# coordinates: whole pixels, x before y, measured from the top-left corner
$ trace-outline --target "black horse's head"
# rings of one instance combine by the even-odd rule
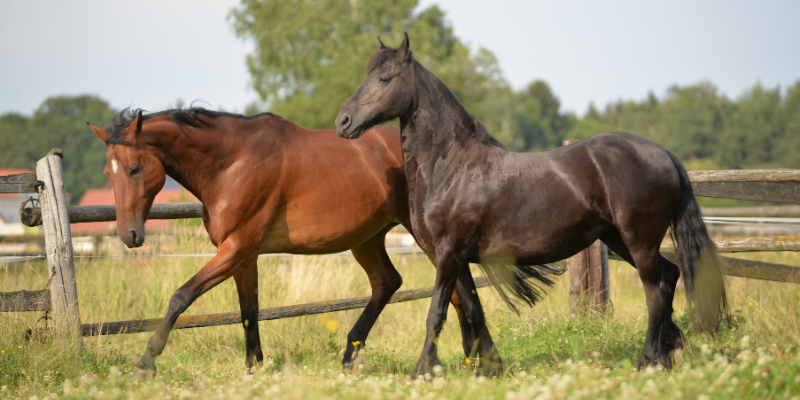
[[[375,125],[401,116],[412,106],[414,97],[414,85],[411,84],[413,61],[409,47],[408,34],[404,33],[405,37],[399,48],[395,49],[386,47],[379,39],[380,48],[371,58],[367,67],[368,77],[355,93],[351,96],[341,108],[335,121],[338,135],[347,138],[357,138],[366,130]]]

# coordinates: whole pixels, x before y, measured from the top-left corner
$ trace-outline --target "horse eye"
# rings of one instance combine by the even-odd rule
[[[130,169],[130,176],[133,176],[139,173],[141,169],[140,168],[139,166],[135,166]]]
[[[379,81],[383,83],[387,83],[387,82],[391,81],[392,78],[390,77],[382,77],[378,79],[380,80]]]

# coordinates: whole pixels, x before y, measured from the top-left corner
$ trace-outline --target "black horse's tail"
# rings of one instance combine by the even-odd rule
[[[523,303],[532,306],[543,297],[544,293],[537,283],[542,283],[548,286],[552,285],[553,281],[548,278],[547,275],[561,274],[565,271],[556,264],[550,264],[531,266],[508,265],[502,264],[487,265],[479,264],[480,267],[492,283],[494,288],[502,299],[515,313],[520,314],[515,303],[508,292]]]
[[[671,235],[674,243],[679,269],[682,276],[693,321],[693,328],[700,331],[711,332],[716,330],[720,320],[727,315],[727,299],[723,275],[722,261],[702,219],[700,208],[694,196],[687,172],[675,155],[667,151],[680,176],[680,197],[677,210],[673,218]]]

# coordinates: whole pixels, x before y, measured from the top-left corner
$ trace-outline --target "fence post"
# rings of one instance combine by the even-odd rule
[[[567,259],[567,264],[571,313],[578,314],[588,310],[603,314],[607,311],[610,298],[608,272],[608,253],[606,245],[597,240],[586,249]],[[576,140],[563,140],[565,146]]]
[[[53,149],[45,157],[38,161],[36,169],[42,214],[42,222],[45,239],[52,312],[57,339],[65,348],[73,344],[83,347],[77,290],[74,268],[73,251],[62,166],[63,152],[59,149]]]

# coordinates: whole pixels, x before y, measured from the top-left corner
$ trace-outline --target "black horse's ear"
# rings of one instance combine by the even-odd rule
[[[380,38],[380,36],[378,36],[378,38],[380,45],[380,50],[383,50],[389,48],[386,46],[385,45]]]
[[[405,59],[409,59],[411,56],[411,52],[409,48],[409,40],[407,32],[404,32],[404,39],[398,49],[398,54],[401,58]]]

